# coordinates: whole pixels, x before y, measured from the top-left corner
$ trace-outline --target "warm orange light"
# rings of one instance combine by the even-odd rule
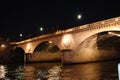
[[[115,21],[118,21],[120,19],[116,18]]]
[[[52,43],[52,41],[49,41],[49,43]]]
[[[108,32],[108,34],[115,35],[115,36],[119,36],[120,38],[120,34],[119,34],[112,32]]]
[[[32,52],[31,51],[32,45],[31,43],[28,43],[26,47],[27,54],[28,53]]]
[[[6,68],[5,66],[1,65],[0,66],[0,79],[2,79],[6,77],[5,74],[7,73]]]
[[[101,24],[104,24],[106,22],[102,21]]]
[[[5,44],[1,44],[1,47],[4,48],[5,46]]]
[[[65,47],[70,47],[73,41],[72,35],[71,34],[67,34],[63,36],[62,42]]]

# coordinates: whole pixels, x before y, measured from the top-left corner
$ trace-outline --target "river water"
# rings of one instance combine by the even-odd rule
[[[75,64],[63,65],[59,62],[51,62],[41,63],[43,62],[39,63],[33,63],[21,65],[5,65],[1,64],[0,67],[0,80],[119,80],[118,71],[118,65],[119,61],[106,61],[102,62],[86,63],[79,64]]]

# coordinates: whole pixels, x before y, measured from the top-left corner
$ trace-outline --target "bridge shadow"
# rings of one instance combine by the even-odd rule
[[[113,31],[111,32],[107,32],[99,33],[97,37],[97,47],[100,53],[102,58],[105,58],[103,57],[110,59],[120,59],[120,37],[119,36],[120,32],[118,31]],[[107,57],[109,54],[109,58]],[[114,34],[109,34],[112,33]],[[119,35],[116,35],[117,34]]]
[[[10,54],[11,54],[11,58],[10,62],[12,63],[19,64],[24,64],[24,53],[25,53],[23,49],[19,47],[18,47],[14,50],[12,50]]]

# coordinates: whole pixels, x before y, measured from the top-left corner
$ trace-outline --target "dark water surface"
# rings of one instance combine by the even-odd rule
[[[41,63],[33,63],[21,65],[2,65],[1,63],[0,68],[0,80],[119,80],[118,77],[118,63],[120,62],[116,61],[106,61],[102,62],[89,63],[79,64],[63,65],[59,62],[55,62]]]

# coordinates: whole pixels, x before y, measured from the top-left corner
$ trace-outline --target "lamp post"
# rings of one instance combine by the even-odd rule
[[[24,35],[20,34],[20,38],[21,37]]]
[[[40,32],[42,35],[43,28],[44,27],[40,27]]]
[[[79,21],[82,17],[82,15],[80,14],[79,15],[78,13],[77,18]]]
[[[20,38],[20,40],[22,40],[23,34],[19,34]]]
[[[80,14],[76,14],[75,19],[76,21],[75,22],[77,26],[81,24],[80,21],[82,18],[82,14],[78,13]]]

